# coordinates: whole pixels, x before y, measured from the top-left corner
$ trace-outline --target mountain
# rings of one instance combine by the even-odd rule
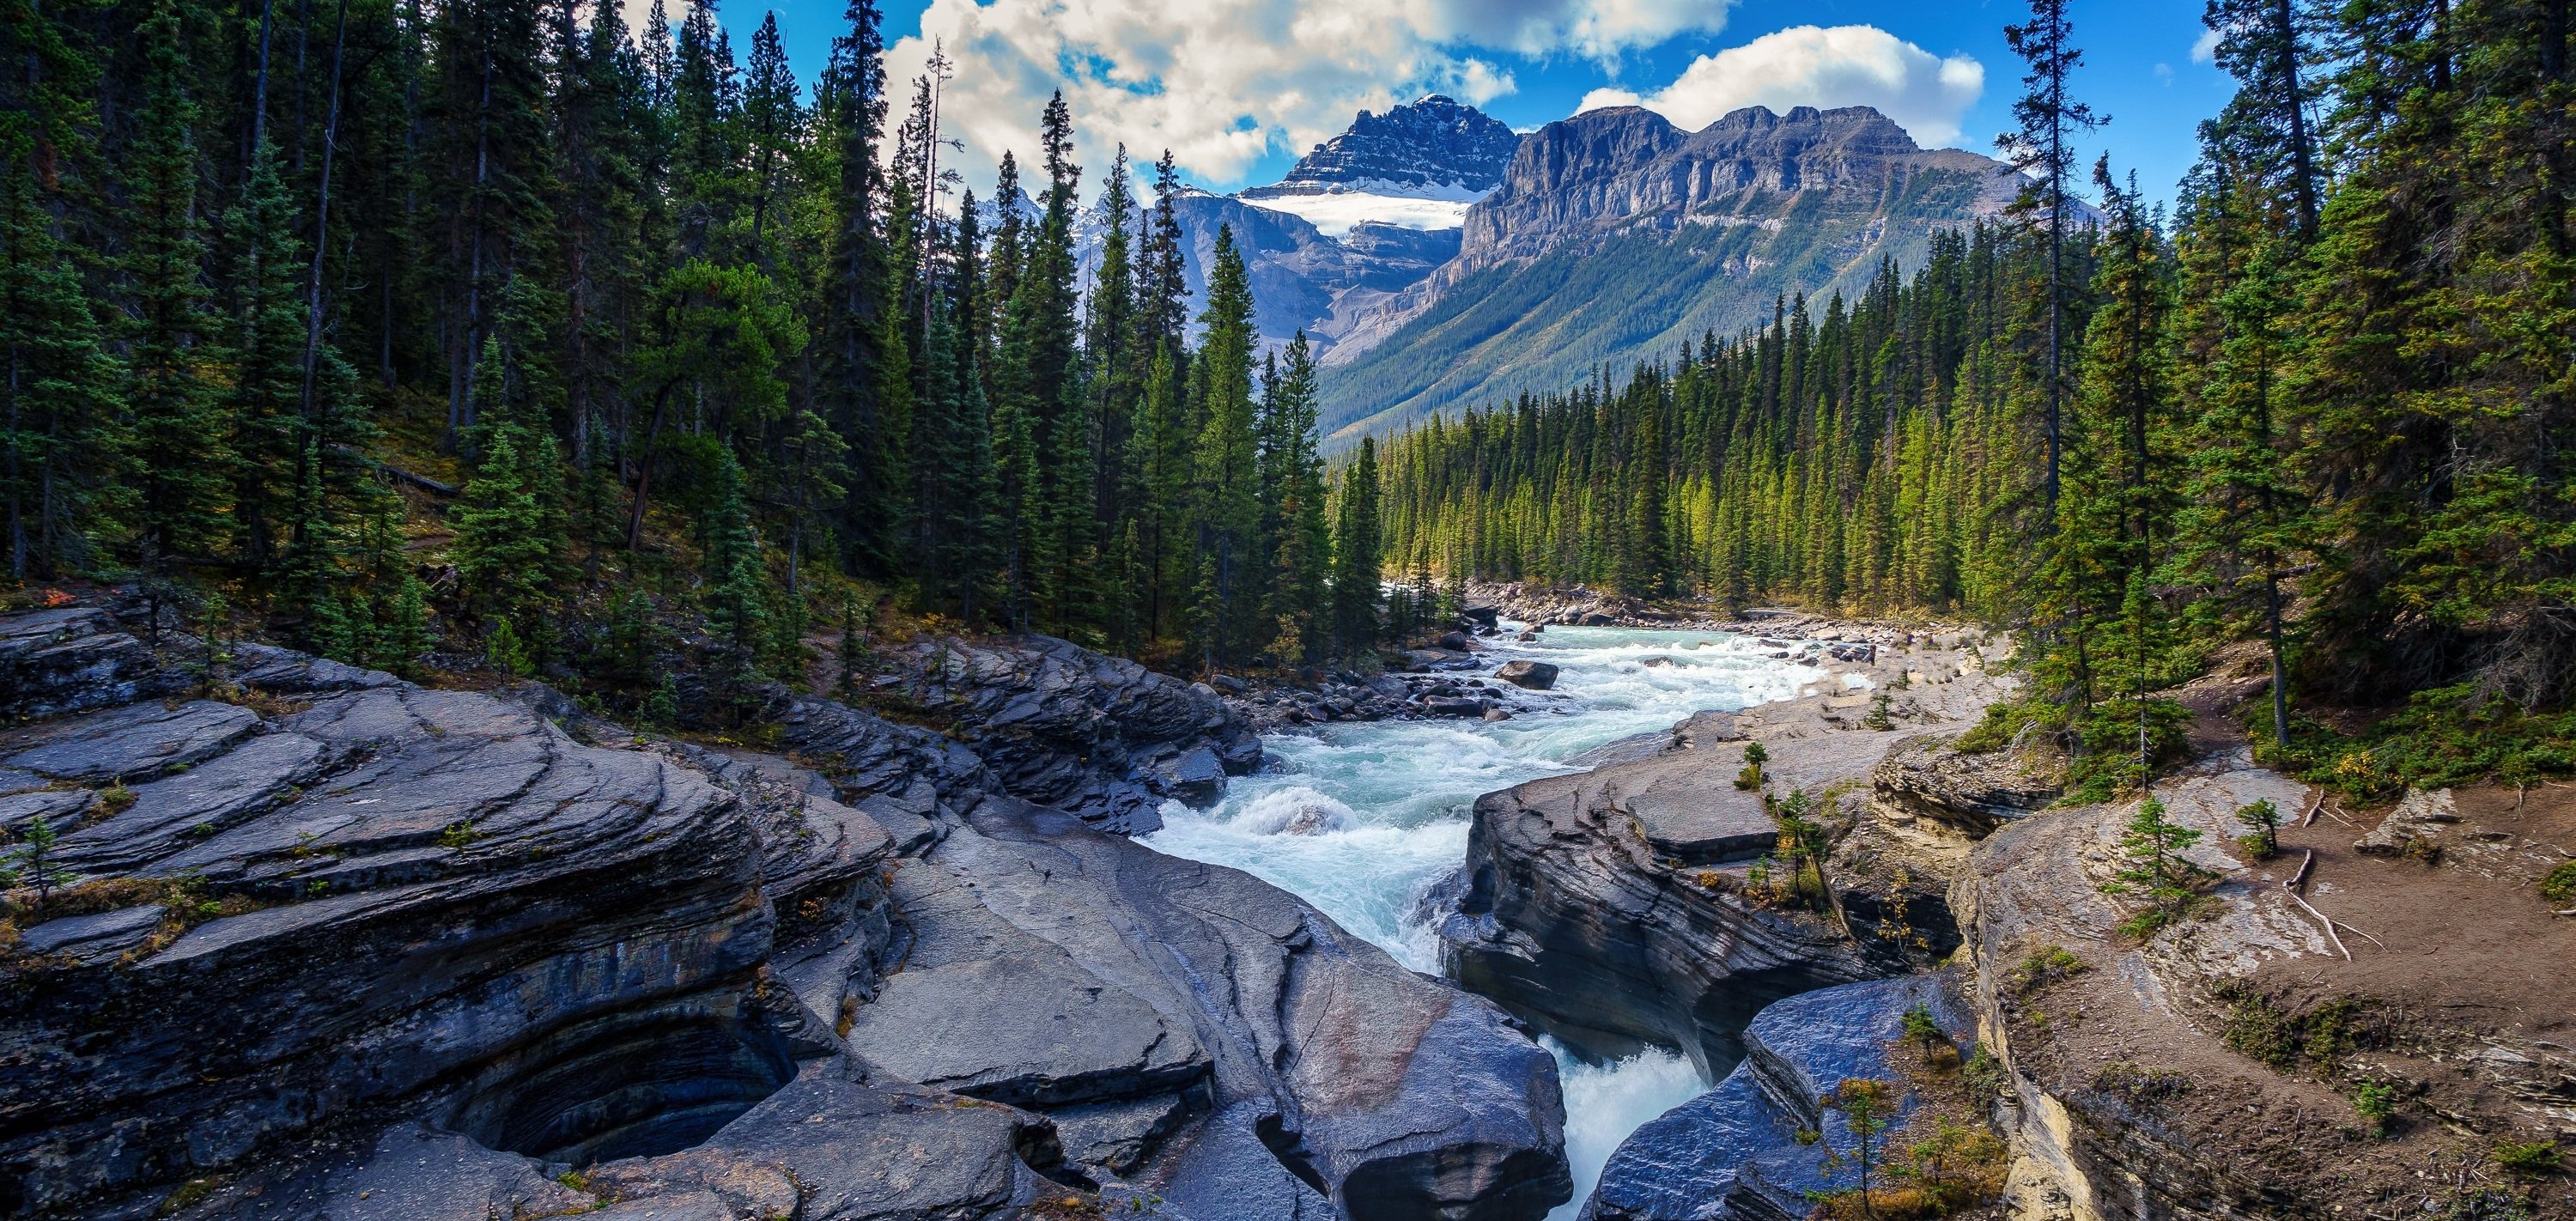
[[[1384,314],[1392,303],[1460,253],[1462,220],[1470,204],[1498,186],[1522,137],[1480,111],[1438,94],[1381,114],[1359,111],[1351,128],[1309,151],[1280,182],[1225,196],[1187,189],[1175,199],[1176,216],[1186,236],[1185,277],[1195,302],[1204,304],[1205,272],[1219,226],[1231,226],[1245,258],[1256,304],[1256,329],[1266,344],[1283,345],[1302,329],[1321,354]],[[1076,237],[1084,278],[1094,266],[1107,216],[1095,209],[1086,212]],[[1141,224],[1141,210],[1129,218],[1131,233]]]
[[[1278,184],[1243,190],[1238,196],[1273,210],[1294,213],[1335,235],[1365,220],[1425,230],[1457,227],[1467,206],[1499,185],[1522,137],[1498,120],[1446,96],[1434,94],[1379,115],[1361,110],[1348,130],[1311,149]]]
[[[1883,260],[1919,263],[1934,231],[1998,214],[2017,193],[2019,180],[2003,163],[1961,150],[1923,150],[1895,123],[1868,107],[1738,110],[1693,134],[1646,110],[1620,106],[1551,123],[1520,142],[1498,186],[1466,210],[1458,255],[1415,284],[1343,311],[1327,359],[1323,427],[1343,441],[1440,411],[1573,384],[1604,363],[1624,365],[1660,355],[1711,328],[1728,333],[1767,319],[1777,296],[1854,291]]]

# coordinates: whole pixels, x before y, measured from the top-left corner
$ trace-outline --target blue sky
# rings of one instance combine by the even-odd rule
[[[1908,127],[1957,133],[1945,143],[1989,153],[2019,87],[2020,64],[2006,50],[2001,27],[2027,14],[2016,2],[1913,4],[1869,0],[1135,0],[889,0],[886,27],[895,73],[907,77],[922,58],[925,23],[961,64],[945,127],[967,142],[968,184],[987,185],[998,149],[1032,147],[1037,105],[1054,87],[1070,84],[1089,186],[1114,139],[1138,149],[1175,146],[1191,179],[1219,191],[1276,179],[1308,144],[1339,129],[1363,104],[1375,108],[1433,89],[1458,95],[1517,128],[1568,116],[1596,89],[1625,90],[1694,127],[1674,85],[1698,58],[1737,50],[1698,78],[1732,100],[1750,65],[1799,40],[1792,27],[1875,27],[1918,71],[1948,64]],[[2193,159],[2196,126],[2226,100],[2228,78],[2192,54],[2202,34],[2199,0],[2076,0],[2071,15],[2087,60],[2077,88],[2113,121],[2095,139],[2123,172],[2134,169],[2151,198],[2167,199]],[[798,75],[810,81],[842,19],[840,0],[800,0],[777,11]],[[1810,65],[1761,100],[1865,101]],[[765,8],[734,0],[721,13],[741,52]]]

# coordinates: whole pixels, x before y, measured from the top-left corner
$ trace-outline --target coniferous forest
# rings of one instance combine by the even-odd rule
[[[2521,780],[2576,767],[2576,408],[2576,266],[2568,230],[2576,98],[2566,3],[2366,1],[2338,6],[2211,0],[2207,20],[2239,92],[2201,131],[2202,156],[2170,216],[2148,206],[2115,164],[2076,165],[2068,144],[2101,121],[2066,89],[2079,54],[2061,4],[2043,3],[2007,36],[2029,69],[2006,150],[2030,177],[2021,202],[2001,223],[1941,236],[1921,269],[1884,268],[1859,300],[1782,301],[1774,322],[1555,394],[1426,424],[1393,439],[1383,455],[1388,562],[1395,571],[1591,584],[1645,597],[1701,592],[1738,607],[1772,600],[1849,613],[1937,612],[2025,629],[2033,685],[1980,732],[1993,737],[2036,721],[2109,766],[2104,781],[2181,742],[2182,709],[2150,695],[2199,676],[2231,649],[2271,668],[2274,697],[2249,726],[2272,753],[2363,791],[2498,772]]]
[[[1087,282],[1077,285],[1073,232],[1085,182],[1062,100],[1047,107],[1030,161],[1002,160],[996,200],[978,201],[939,160],[935,80],[889,92],[877,5],[857,0],[819,78],[795,78],[771,16],[739,57],[708,0],[628,30],[615,4],[387,0],[11,6],[5,98],[6,556],[11,581],[128,580],[187,614],[223,613],[322,654],[408,671],[425,655],[578,681],[634,712],[674,656],[731,680],[798,676],[817,638],[867,629],[886,608],[962,628],[1041,630],[1194,668],[1316,660],[1373,643],[1375,595],[1334,604],[1331,589],[1373,589],[1374,534],[1364,496],[1331,525],[1315,437],[1315,369],[1303,344],[1259,351],[1241,257],[1221,234],[1202,301],[1185,292],[1173,163],[1092,167],[1108,229]],[[1159,206],[1138,207],[1137,173],[1151,174]]]
[[[2567,233],[2576,95],[2566,0],[2210,0],[2219,62],[2241,82],[2170,215],[2148,206],[2118,165],[2072,151],[2102,121],[2069,88],[2081,55],[2059,0],[2009,31],[2028,73],[2004,148],[2030,184],[2011,214],[1937,239],[1924,267],[1886,267],[1859,300],[1782,301],[1772,322],[1542,399],[1486,406],[1323,461],[1315,433],[1317,369],[1304,344],[1262,345],[1242,253],[1220,232],[1201,295],[1186,291],[1174,160],[1080,167],[1061,98],[980,202],[942,161],[937,79],[888,82],[875,0],[852,0],[828,66],[799,81],[769,20],[739,56],[707,0],[628,29],[616,5],[485,0],[134,0],[70,7],[16,0],[0,30],[13,69],[0,85],[7,575],[23,589],[102,579],[332,656],[407,671],[428,656],[570,682],[622,712],[650,711],[674,656],[731,682],[801,676],[818,645],[900,612],[944,627],[1046,631],[1193,672],[1357,658],[1423,619],[1419,591],[1476,575],[1864,613],[1943,612],[2027,631],[2034,684],[2007,713],[2097,750],[2180,721],[2155,699],[2233,646],[2257,651],[2279,680],[2264,739],[2313,763],[2408,775],[2565,769],[2576,674],[2576,256]],[[1106,219],[1089,272],[1074,247],[1085,214]],[[2377,734],[2378,754],[2313,744]],[[2395,715],[2311,719],[2306,705]]]

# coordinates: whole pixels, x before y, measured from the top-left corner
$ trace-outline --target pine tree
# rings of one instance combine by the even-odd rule
[[[2108,895],[2141,897],[2148,906],[2123,925],[2122,930],[2143,937],[2186,915],[2208,873],[2181,854],[2201,840],[2202,832],[2168,821],[2164,803],[2151,796],[2142,799],[2119,840],[2122,865],[2101,889]]]
[[[279,170],[277,149],[271,144],[256,149],[240,203],[226,213],[224,228],[239,248],[228,278],[238,305],[228,327],[223,355],[229,385],[224,405],[230,428],[229,450],[234,462],[231,502],[240,557],[255,572],[275,564],[279,532],[291,514],[290,503],[304,494],[305,475],[312,474],[316,502],[320,491],[318,471],[307,472],[303,380],[306,321],[303,297],[305,260]]]
[[[707,627],[717,644],[712,659],[720,675],[732,684],[746,680],[756,671],[764,651],[770,617],[760,542],[751,522],[750,507],[740,466],[729,450],[720,450],[713,469],[715,476],[706,528],[707,542],[701,573],[703,585],[701,596]]]
[[[2015,214],[2040,227],[2046,243],[2044,314],[2045,358],[2042,391],[2045,403],[2046,459],[2043,512],[2053,520],[2061,483],[2062,433],[2068,285],[2064,248],[2069,228],[2070,185],[2076,170],[2075,138],[2098,127],[2106,119],[2070,96],[2068,88],[2074,70],[2082,64],[2082,52],[2073,45],[2066,0],[2032,0],[2030,22],[2005,27],[2006,44],[2027,64],[2023,95],[2012,107],[2018,127],[1996,139],[2010,164],[2029,179],[2015,205]]]
[[[34,61],[38,96],[28,99],[37,113],[0,124],[0,260],[0,409],[0,491],[5,491],[5,539],[10,577],[20,581],[89,567],[98,553],[94,536],[130,506],[116,476],[124,375],[103,341],[98,318],[72,262],[72,249],[57,237],[43,182],[46,166],[65,156],[64,141],[85,142],[86,107],[69,97],[64,86],[93,78],[94,68],[64,45],[50,18],[32,9],[15,19],[30,22],[39,54],[12,57],[14,63]]]
[[[1289,664],[1319,661],[1331,644],[1335,621],[1328,593],[1333,540],[1326,513],[1324,466],[1316,451],[1317,376],[1309,345],[1302,331],[1291,338],[1284,371],[1267,401],[1267,415],[1278,449],[1273,459],[1277,527],[1269,602],[1280,661]]]
[[[1201,422],[1192,451],[1192,532],[1197,538],[1199,565],[1193,600],[1193,630],[1202,667],[1210,672],[1239,663],[1253,643],[1254,615],[1266,568],[1257,552],[1258,505],[1253,395],[1253,308],[1246,272],[1229,225],[1219,227],[1208,278],[1208,305],[1200,317],[1206,338],[1197,364],[1198,404],[1193,412]]]
[[[197,175],[192,134],[197,112],[185,93],[185,69],[177,8],[163,0],[143,27],[146,69],[138,132],[126,166],[126,186],[135,222],[122,268],[134,309],[128,335],[126,402],[131,413],[128,459],[137,476],[136,534],[140,559],[164,575],[174,558],[207,553],[228,535],[229,461],[224,420],[201,368],[200,344],[213,330],[202,304],[207,294],[201,278],[205,251],[195,228]]]

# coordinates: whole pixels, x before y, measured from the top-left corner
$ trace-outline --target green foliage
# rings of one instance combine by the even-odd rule
[[[2576,904],[2576,860],[2559,864],[2544,878],[2540,885],[2541,894],[2553,903],[2567,903]]]
[[[1928,1008],[1922,1005],[1915,1005],[1903,1014],[1903,1037],[1915,1043],[1928,1056],[1937,1045],[1947,1042],[1946,1036]]]
[[[2213,995],[2228,1007],[2221,1033],[2224,1044],[2274,1069],[2287,1072],[2305,1065],[2321,1070],[2333,1069],[2347,1053],[2361,1044],[2361,1008],[2351,1000],[2328,1003],[2302,1015],[2287,1012],[2250,984],[2240,980],[2222,984]]]
[[[2470,683],[2413,692],[2404,706],[2359,733],[2347,736],[2305,718],[2293,719],[2290,746],[2258,752],[2258,758],[2311,783],[2332,787],[2359,801],[2382,799],[2408,788],[2453,787],[2491,776],[2508,783],[2523,784],[2576,772],[2576,711],[2533,713],[2506,699],[2480,695]]]
[[[2353,1105],[2356,1115],[2369,1125],[2374,1135],[2384,1135],[2390,1122],[2396,1115],[2398,1098],[2394,1087],[2384,1083],[2365,1081],[2358,1086],[2353,1099]]]
[[[2123,932],[2140,937],[2148,936],[2186,915],[2199,896],[2199,888],[2213,878],[2209,871],[2188,861],[2181,854],[2202,839],[2202,832],[2167,821],[2163,801],[2150,797],[2141,801],[2119,840],[2121,866],[2101,888],[2106,895],[2143,897],[2147,905],[2120,926]]]
[[[536,673],[536,663],[528,646],[519,636],[507,617],[494,620],[484,642],[486,660],[493,669],[511,677],[527,677]]]
[[[2562,1168],[2562,1155],[2556,1144],[2548,1141],[2518,1142],[2507,1140],[2496,1144],[2491,1152],[2497,1165],[2508,1173],[2526,1179],[2537,1178],[2556,1173]]]
[[[1896,1082],[1867,1078],[1845,1078],[1821,1100],[1824,1107],[1842,1113],[1851,1144],[1846,1150],[1827,1147],[1828,1164],[1845,1160],[1857,1166],[1860,1199],[1868,1201],[1873,1185],[1873,1173],[1879,1169],[1885,1151],[1883,1138],[1897,1118],[1903,1101],[1903,1090]]]
[[[77,876],[57,859],[58,833],[44,815],[38,814],[22,829],[20,843],[0,855],[0,885],[22,885],[34,887],[38,891],[37,908],[41,913],[50,901],[54,891]]]
[[[1868,711],[1863,718],[1862,723],[1865,728],[1882,731],[1893,728],[1894,722],[1890,713],[1892,697],[1882,690],[1873,696]]]
[[[2259,859],[2266,859],[2279,853],[2278,830],[2285,820],[2285,816],[2275,803],[2267,799],[2262,799],[2236,810],[2236,821],[2250,829],[2241,841],[2248,851]]]
[[[2087,964],[2064,947],[2048,946],[2033,951],[2011,972],[2010,980],[2015,992],[2026,997],[2047,986],[2070,978],[2087,970]]]

